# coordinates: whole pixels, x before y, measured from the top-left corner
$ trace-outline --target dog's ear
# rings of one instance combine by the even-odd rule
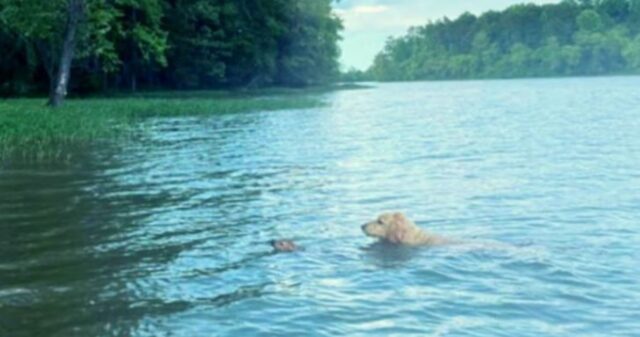
[[[408,231],[406,224],[402,221],[395,221],[390,227],[387,233],[386,237],[388,241],[395,244],[399,244],[403,243],[407,235]]]
[[[400,212],[397,212],[392,215],[394,223],[399,223],[406,224],[408,219],[407,218],[404,214]]]

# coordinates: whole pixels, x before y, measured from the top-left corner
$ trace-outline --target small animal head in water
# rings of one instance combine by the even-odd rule
[[[377,220],[366,223],[362,227],[363,232],[368,236],[386,240],[393,243],[400,243],[403,239],[405,233],[410,223],[403,213],[386,213],[379,216]]]
[[[276,252],[293,252],[299,249],[297,245],[291,240],[272,240],[270,243]]]

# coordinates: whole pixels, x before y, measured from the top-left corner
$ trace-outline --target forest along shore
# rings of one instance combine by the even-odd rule
[[[0,0],[0,50],[4,51],[0,64],[0,96],[49,95],[49,104],[59,106],[66,93],[101,93],[114,91],[161,90],[202,90],[238,88],[257,88],[277,86],[300,87],[331,83],[338,75],[339,37],[342,21],[333,13],[331,0],[191,1],[168,1],[158,0],[136,1],[70,0]]]
[[[584,76],[640,74],[640,0],[603,0],[599,1],[563,1],[557,4],[536,5],[532,4],[514,5],[503,11],[490,11],[478,16],[467,13],[453,20],[447,18],[411,29],[405,36],[390,39],[382,52],[378,54],[372,67],[364,74],[353,71],[347,78],[389,81],[460,79]]]

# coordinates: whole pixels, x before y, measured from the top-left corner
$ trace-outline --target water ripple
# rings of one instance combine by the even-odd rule
[[[150,119],[140,126],[148,133],[122,147],[102,146],[67,165],[17,164],[0,170],[0,336],[10,336],[492,336],[637,336],[639,304],[640,186],[640,112],[639,77],[618,78],[385,84],[373,89],[326,94],[328,108],[235,114],[202,118]],[[403,210],[423,227],[454,238],[461,244],[433,249],[410,249],[374,243],[360,233],[359,225],[385,210]],[[306,249],[292,254],[273,254],[267,242],[276,237],[293,238]]]

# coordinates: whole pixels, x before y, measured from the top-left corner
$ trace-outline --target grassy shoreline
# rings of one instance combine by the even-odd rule
[[[14,157],[39,160],[48,159],[61,159],[68,156],[67,150],[104,140],[113,141],[126,137],[141,118],[157,117],[202,116],[241,112],[312,108],[323,105],[321,98],[314,94],[321,93],[320,89],[298,90],[275,89],[250,92],[222,92],[218,91],[178,92],[154,92],[131,95],[119,95],[108,98],[100,97],[67,100],[63,106],[57,109],[51,109],[45,106],[46,100],[41,98],[20,98],[0,100],[0,160]]]

